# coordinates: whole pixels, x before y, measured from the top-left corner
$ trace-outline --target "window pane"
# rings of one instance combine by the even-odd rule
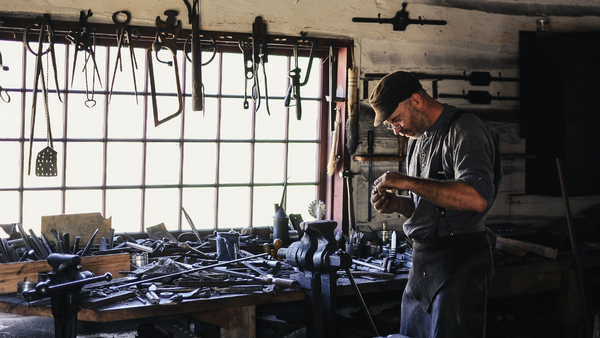
[[[219,183],[223,184],[232,183],[250,183],[250,144],[244,143],[228,143],[226,144],[221,144],[219,168]]]
[[[222,95],[234,95],[243,96],[245,83],[246,80],[244,72],[244,64],[243,55],[240,53],[223,53],[223,62]],[[252,80],[247,80],[247,96],[251,102],[251,96]]]
[[[141,190],[137,189],[119,189],[117,190],[108,190],[106,193],[106,218],[112,217],[111,222],[113,228],[118,230],[118,232],[141,232]]]
[[[175,64],[169,65],[166,62],[172,63],[173,57],[170,51],[166,49],[161,49],[158,53],[152,52],[155,83],[157,93],[177,93],[177,86],[175,68]],[[177,64],[181,85],[182,68],[184,55],[180,51],[177,55]],[[148,90],[150,90],[150,84],[148,84]]]
[[[219,229],[225,231],[231,228],[240,228],[247,227],[250,223],[250,188],[246,187],[227,188],[219,188],[219,217],[218,225]]]
[[[20,88],[22,84],[22,73],[21,69],[23,69],[22,54],[25,50],[22,42],[10,41],[0,41],[0,47],[3,52],[2,57],[2,65],[8,67],[8,71],[2,71],[2,85],[5,89],[10,88]],[[17,96],[16,93],[11,93],[11,104],[15,96]]]
[[[271,115],[267,114],[266,110],[259,110],[256,115],[255,139],[260,140],[283,140],[286,135],[286,113],[283,100],[270,100],[270,107]]]
[[[103,144],[98,142],[86,142],[80,143],[70,142],[67,147],[67,164],[66,168],[67,174],[67,186],[99,186],[102,184],[103,162]]]
[[[317,168],[317,153],[318,149],[317,144],[311,143],[298,143],[289,145],[288,164],[288,168],[289,182],[313,182],[317,179],[315,170],[307,170],[307,168]]]
[[[216,161],[217,157],[216,150],[217,148],[215,143],[189,143],[185,145],[184,152],[184,171],[183,184],[214,184],[216,180]]]
[[[308,208],[310,203],[316,199],[317,193],[317,185],[308,185],[306,186],[287,186],[287,214],[301,214],[304,221],[311,221],[316,219],[309,215]],[[327,210],[332,206],[326,205]]]
[[[35,175],[36,165],[36,160],[38,153],[45,149],[48,145],[45,141],[43,142],[34,142],[31,157],[31,171],[28,176],[28,170],[29,142],[26,142],[25,157],[24,165],[26,166],[24,173],[24,187],[30,188],[31,187],[60,187],[62,178],[62,167],[63,152],[64,150],[62,142],[53,142],[54,147],[53,148],[57,153],[58,176],[53,176],[39,177]]]
[[[138,139],[142,137],[144,124],[143,106],[142,104],[136,105],[131,102],[131,98],[126,96],[120,96],[114,95],[108,107],[109,108],[108,117],[108,138],[131,139]]]
[[[107,148],[107,185],[111,186],[118,185],[138,185],[142,183],[142,144],[136,143],[118,143],[108,143]]]
[[[18,142],[0,142],[0,154],[4,159],[1,172],[0,179],[0,188],[17,188],[19,185],[19,177],[20,169],[19,171],[20,145]],[[2,222],[0,219],[0,225]]]
[[[85,103],[87,99],[85,94],[70,94],[68,102],[68,138],[103,138],[104,114],[104,101],[100,99],[96,100],[96,104],[91,108],[85,105],[87,104],[91,106],[90,102]]]
[[[62,87],[65,82],[64,61],[60,61],[65,59],[67,49],[67,45],[54,43],[54,47],[57,63],[58,73],[54,74],[52,67],[52,63],[49,57],[50,52],[43,55],[42,60],[42,65],[47,84],[50,92],[48,96],[57,98],[55,80],[55,74],[58,78],[58,82],[61,91],[67,89]],[[28,71],[25,76],[27,89],[32,89],[35,75],[36,56],[26,50],[26,66]],[[38,50],[38,42],[31,42],[29,46],[36,54]],[[38,83],[39,96],[43,96],[41,90],[41,83]],[[49,45],[45,43],[42,49],[47,50]],[[43,101],[41,101],[39,107],[43,111]],[[19,55],[22,48],[18,47],[13,50],[19,50]],[[70,83],[70,79],[71,73],[69,73],[69,85]],[[50,64],[50,69],[46,66]],[[13,68],[15,71],[19,68]],[[61,99],[63,96],[61,93]]]
[[[301,96],[305,98],[320,98],[321,86],[320,79],[321,81],[321,70],[322,60],[317,58],[313,58],[311,69],[308,82],[301,90]],[[307,69],[309,58],[307,57],[299,57],[299,61],[298,64],[301,69],[301,81],[305,80],[307,73]],[[294,61],[292,57],[292,66]]]
[[[316,101],[302,100],[302,115],[301,120],[297,119],[295,107],[289,109],[290,118],[289,119],[289,140],[316,140],[319,138],[318,133],[320,111],[318,102]]]
[[[273,218],[275,214],[275,209],[274,205],[280,203],[283,192],[283,185],[281,186],[255,187],[253,199],[253,226],[273,226]]]
[[[61,138],[64,136],[63,125],[63,104],[58,100],[58,96],[49,94],[48,103],[48,108],[50,119],[50,128],[53,138]],[[47,140],[48,137],[46,117],[44,105],[44,97],[41,91],[41,87],[38,87],[39,92],[36,99],[37,104],[35,109],[34,134],[34,139]],[[31,134],[31,122],[33,94],[29,92],[25,94],[26,99],[25,106],[25,137],[29,138]],[[60,96],[64,101],[64,95]]]
[[[22,118],[21,109],[21,94],[14,92],[9,93],[11,99],[9,103],[5,103],[4,101],[0,101],[0,109],[2,116],[2,123],[0,123],[0,138],[19,138],[21,133],[21,122]],[[25,130],[26,137],[28,138],[30,130]],[[28,109],[28,112],[26,116],[30,117]]]
[[[285,147],[285,144],[281,143],[261,143],[255,145],[255,156],[254,183],[278,183],[284,181]]]
[[[268,80],[267,87],[269,97],[285,97],[286,95],[289,84],[288,69],[288,56],[283,56],[269,55],[268,61],[265,65]],[[265,95],[264,77],[262,67],[262,65],[259,70],[259,76],[261,88],[261,96]]]
[[[73,44],[68,45],[69,53],[69,73],[68,75],[69,89],[77,89],[86,90],[86,83],[91,98],[92,92],[105,90],[106,86],[104,75],[106,72],[106,68],[107,48],[102,46],[96,46],[94,54],[95,58],[95,64],[97,68],[97,72],[100,74],[101,78],[94,71],[94,61],[91,57],[86,61],[86,57],[87,53],[80,51],[76,52]],[[101,95],[94,94],[94,98],[98,99]],[[57,56],[57,61],[64,59]],[[64,82],[58,82],[61,84]]]
[[[121,61],[117,67],[115,73],[115,65],[117,54],[117,47],[110,47],[109,78],[109,82],[106,87],[107,91],[113,90],[113,94],[109,101],[111,105],[116,97],[122,96],[119,92],[125,92],[130,93],[135,92],[135,85],[139,93],[144,88],[144,81],[146,61],[146,49],[142,48],[134,48],[133,59],[130,55],[130,48],[125,46],[121,48]],[[131,104],[135,104],[141,105],[143,99],[142,95],[138,95],[138,101],[136,102],[135,96],[128,95],[121,97]],[[134,73],[136,82],[134,83]]]
[[[155,126],[154,119],[154,114],[151,102],[148,102],[147,137],[151,139],[180,139],[182,118],[180,114],[172,119]],[[176,113],[178,109],[178,101],[176,96],[157,96],[157,112],[158,120],[161,121]]]
[[[147,189],[146,192],[145,217],[145,228],[164,223],[168,230],[178,230],[178,216],[181,211],[179,209],[179,194],[178,189]]]
[[[69,190],[66,192],[65,203],[65,213],[67,214],[86,213],[101,212],[102,208],[102,194],[101,190]]]
[[[229,99],[222,101],[221,124],[221,139],[228,140],[246,140],[252,138],[252,109],[247,110],[243,108],[243,99]]]
[[[146,184],[152,185],[163,184],[176,184],[179,182],[180,156],[179,144],[175,143],[148,143],[147,148],[146,179]]]
[[[23,224],[26,229],[31,228],[38,232],[41,228],[41,217],[62,214],[61,209],[61,192],[58,190],[54,190],[50,191],[25,191],[23,194]]]
[[[193,221],[196,228],[199,229],[214,229],[215,217],[215,188],[188,188],[183,190],[183,206]],[[191,228],[185,219],[182,223],[182,230],[191,230]]]
[[[190,98],[186,98],[186,104],[184,130],[185,139],[209,139],[211,140],[216,139],[218,115],[217,106],[218,102],[217,99],[211,98],[206,98],[205,100],[204,111],[198,112],[192,111],[191,100]]]
[[[19,221],[19,193],[15,191],[0,191],[0,224],[4,224],[15,223]],[[33,225],[25,223],[24,224],[28,229]],[[3,232],[1,237],[6,237]]]

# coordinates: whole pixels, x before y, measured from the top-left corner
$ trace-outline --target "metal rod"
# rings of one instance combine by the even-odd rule
[[[378,330],[377,329],[369,312],[365,302],[355,281],[351,273],[349,268],[345,269],[346,274],[350,281],[350,282],[354,289],[356,295],[362,308],[364,311],[375,334],[375,336],[379,336]]]
[[[159,276],[121,285],[110,287],[113,289],[125,288],[143,283],[150,282],[172,277],[176,277],[181,275],[195,272],[229,264],[243,261],[260,257],[267,255],[269,253],[262,253],[257,255],[235,259],[236,260],[226,261],[206,266],[191,269],[169,274]]]
[[[586,299],[584,289],[584,283],[581,264],[578,253],[572,222],[570,206],[566,189],[566,185],[561,158],[556,159],[557,164],[563,198],[565,205],[567,222],[575,263],[577,278],[577,282],[582,305],[584,325],[585,332],[584,336],[587,336],[590,331],[588,313]]]

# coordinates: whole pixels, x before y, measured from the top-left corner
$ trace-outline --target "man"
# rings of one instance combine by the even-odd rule
[[[492,258],[484,223],[486,215],[497,196],[502,176],[501,160],[497,144],[491,133],[478,117],[437,101],[427,94],[418,80],[411,74],[399,71],[386,75],[372,92],[369,101],[375,112],[375,127],[382,123],[393,132],[410,138],[407,153],[406,166],[407,174],[388,171],[375,181],[370,202],[379,213],[400,213],[408,219],[403,226],[404,234],[413,240],[413,264],[403,296],[400,333],[411,338],[428,337],[484,337],[487,293],[493,274]],[[409,196],[397,196],[392,190],[409,191]]]

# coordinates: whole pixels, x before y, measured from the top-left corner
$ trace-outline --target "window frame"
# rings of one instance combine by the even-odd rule
[[[180,179],[178,184],[172,185],[155,185],[141,184],[137,186],[107,186],[106,177],[106,153],[107,143],[115,141],[106,139],[106,131],[102,140],[104,152],[103,163],[104,178],[101,186],[66,187],[66,177],[61,177],[61,186],[49,188],[28,188],[24,187],[22,175],[26,175],[26,160],[21,157],[20,178],[19,188],[13,189],[0,189],[4,191],[19,191],[19,222],[23,222],[23,195],[25,191],[44,190],[61,190],[61,213],[65,213],[66,207],[65,202],[67,191],[72,190],[100,190],[102,195],[102,208],[101,213],[104,217],[106,213],[107,190],[120,189],[140,189],[142,194],[141,199],[141,209],[140,231],[144,231],[145,217],[145,194],[147,189],[178,188],[179,206],[182,207],[183,189],[198,186],[184,184]],[[320,122],[318,140],[318,176],[315,182],[317,186],[317,198],[334,203],[334,195],[337,188],[332,187],[335,179],[328,179],[326,172],[328,152],[330,147],[331,139],[328,131],[330,126],[329,110],[330,104],[326,98],[326,89],[329,83],[329,75],[326,67],[322,65],[321,92],[321,97],[317,98],[320,103]],[[34,19],[20,18],[3,18],[3,25],[0,29],[0,39],[22,41],[23,29]],[[220,53],[225,52],[240,52],[237,41],[250,34],[240,33],[207,32],[214,36]],[[345,51],[352,42],[348,40],[330,39],[315,39],[317,45],[315,53],[314,67],[326,61],[329,46],[334,45]],[[116,46],[115,31],[115,26],[94,23],[97,45],[110,46]],[[293,50],[291,42],[300,37],[269,36],[269,50],[271,53],[271,46],[278,51],[278,55],[293,57]],[[69,32],[77,28],[77,22],[51,21],[56,34],[56,43],[71,44],[65,37]],[[149,48],[154,38],[154,27],[137,27],[141,34],[138,47]],[[69,138],[67,133],[67,138],[55,138],[55,142],[90,142],[95,140]],[[185,40],[181,37],[188,36],[192,31],[184,29],[178,40],[178,52],[182,51]],[[25,130],[21,130],[21,137],[17,141],[23,146],[30,142]],[[145,158],[147,143],[152,142],[164,142],[159,139],[134,140],[141,142],[144,148],[143,154]],[[183,214],[179,213],[177,219],[177,230],[185,229]],[[145,114],[151,113],[151,108],[147,107],[149,100],[141,99],[140,105],[143,100]],[[215,218],[214,227],[218,230],[218,206],[215,206]],[[143,96],[149,95],[146,82],[143,92],[138,90],[138,95]],[[248,184],[239,184],[240,186],[249,187],[252,195],[253,189],[256,185],[252,182]],[[217,135],[215,142],[219,145],[230,141],[220,139]],[[331,208],[328,212],[328,218],[334,218],[335,211]],[[308,56],[308,50],[301,48],[298,54]],[[96,92],[97,95],[106,95],[106,87]],[[180,170],[183,171],[184,156],[180,156]],[[24,116],[28,114],[25,100],[23,100],[21,109],[26,109]],[[183,135],[178,142],[179,146],[191,140],[184,140]],[[228,185],[216,182],[212,185],[216,188]],[[185,75],[186,67],[190,66],[185,61],[182,71]],[[190,94],[184,92],[184,100],[189,100]],[[70,90],[66,85],[61,91],[78,92]],[[19,89],[21,96],[25,97],[24,89]],[[253,140],[249,143],[254,147],[258,141]],[[284,143],[289,144],[290,140],[286,137]],[[252,116],[253,124],[256,117],[254,113]],[[23,78],[23,88],[27,79]],[[63,169],[66,164],[63,157]],[[24,76],[29,73],[24,69]],[[275,186],[282,184],[265,184]],[[185,122],[183,116],[182,129]],[[66,117],[62,122],[66,125]],[[253,196],[249,197],[251,204]],[[104,108],[108,110],[108,103]],[[67,57],[66,63],[70,62]],[[340,76],[338,72],[338,82]],[[250,213],[250,223],[252,218]]]

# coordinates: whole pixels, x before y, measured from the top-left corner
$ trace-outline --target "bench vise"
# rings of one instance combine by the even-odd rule
[[[23,296],[29,301],[50,297],[52,312],[54,319],[56,338],[75,338],[77,335],[77,314],[80,308],[79,303],[84,298],[80,292],[84,285],[101,281],[108,281],[112,279],[112,275],[109,272],[101,276],[95,276],[91,271],[81,271],[81,257],[73,254],[61,254],[53,253],[48,256],[47,262],[53,269],[48,274],[48,279],[37,284],[35,289],[23,293]]]
[[[304,232],[302,239],[293,243],[287,248],[280,248],[277,252],[277,256],[285,259],[287,263],[298,268],[298,273],[290,275],[291,279],[295,280],[301,288],[305,289],[307,305],[307,337],[337,337],[336,314],[336,302],[337,270],[348,270],[352,263],[352,256],[337,248],[334,232],[338,222],[326,220],[308,222],[302,222],[300,226]]]

